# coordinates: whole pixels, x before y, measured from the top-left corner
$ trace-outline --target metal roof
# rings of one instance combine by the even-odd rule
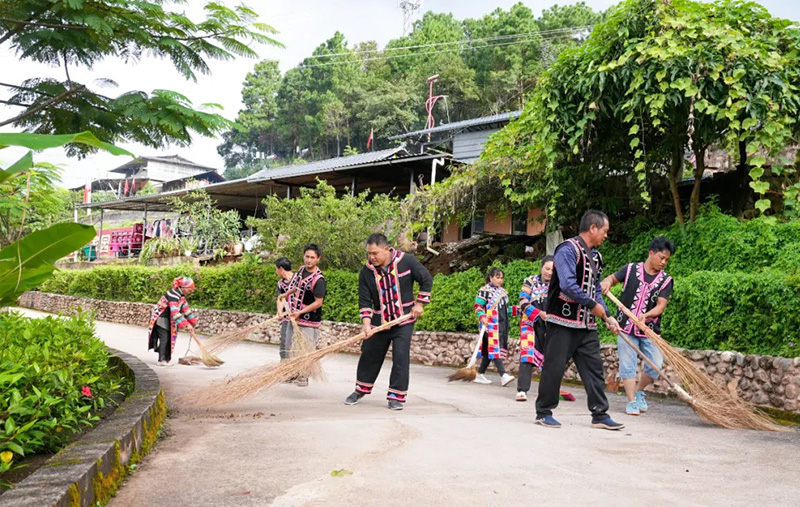
[[[384,150],[322,160],[300,165],[289,166],[263,170],[248,177],[247,182],[272,181],[300,176],[318,174],[347,169],[376,162],[397,158],[398,153],[402,156],[408,154],[405,150],[405,144],[398,147]]]
[[[295,166],[266,170],[246,178],[215,183],[201,187],[223,209],[236,209],[253,214],[260,206],[261,200],[268,195],[284,196],[294,188],[315,186],[317,178],[323,179],[336,188],[348,187],[356,182],[356,193],[368,189],[375,193],[393,192],[395,188],[408,188],[410,175],[417,169],[430,170],[430,160],[437,158],[450,159],[447,155],[428,153],[409,155],[402,146],[397,148],[332,159]],[[170,211],[170,198],[183,196],[197,189],[182,189],[156,194],[100,203],[77,204],[78,208],[90,208],[124,210]]]
[[[126,172],[128,169],[138,167],[145,164],[148,161],[160,162],[170,164],[189,167],[203,172],[210,171],[218,171],[218,169],[212,167],[201,165],[179,156],[180,155],[169,155],[165,156],[144,156],[138,157],[116,168],[109,170],[109,172]]]
[[[498,127],[520,116],[522,111],[518,110],[509,112],[450,123],[437,126],[429,129],[425,129],[394,136],[388,139],[399,139],[412,137],[441,132],[480,130],[476,127],[496,126]]]

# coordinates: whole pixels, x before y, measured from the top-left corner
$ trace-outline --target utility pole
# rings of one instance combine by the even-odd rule
[[[423,0],[399,0],[399,6],[403,11],[403,36],[407,36],[412,32],[414,23],[417,17],[417,14],[422,12]]]

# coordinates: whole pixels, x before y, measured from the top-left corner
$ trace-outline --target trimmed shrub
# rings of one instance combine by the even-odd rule
[[[777,354],[792,357],[799,355],[800,346],[796,344],[800,322],[800,271],[790,269],[797,261],[800,254],[792,246],[775,255],[776,263],[787,268],[752,272],[697,271],[677,278],[672,300],[666,311],[663,328],[664,336],[677,345],[688,348],[734,350],[744,353]],[[84,271],[61,271],[43,285],[40,290],[94,298],[154,303],[169,286],[173,278],[182,274],[191,274],[197,280],[197,290],[189,298],[192,306],[232,310],[274,313],[277,278],[271,264],[244,262],[222,267],[203,268],[173,267],[169,268],[121,267],[101,267]],[[485,283],[485,273],[475,268],[463,272],[435,276],[432,301],[417,324],[419,330],[477,332],[477,322],[472,310],[477,289]],[[339,270],[324,270],[328,287],[323,313],[325,319],[346,322],[358,322],[358,273]],[[518,292],[524,278],[539,271],[539,264],[521,260],[504,265],[505,284],[512,305],[518,302]],[[600,336],[605,341],[616,341],[601,324]],[[513,318],[511,328],[511,336],[519,336],[518,319]],[[613,272],[609,266],[604,274]]]

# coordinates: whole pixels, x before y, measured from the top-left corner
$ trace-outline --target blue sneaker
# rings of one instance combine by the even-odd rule
[[[626,426],[624,424],[613,421],[610,416],[606,415],[601,418],[593,418],[591,426],[594,428],[604,429],[611,430],[619,430],[624,428]]]
[[[646,401],[644,391],[636,391],[635,396],[635,401],[638,407],[639,411],[643,413],[648,410],[648,405]]]
[[[640,410],[637,401],[631,401],[626,403],[626,414],[629,415],[636,416],[640,415]]]
[[[536,424],[541,425],[545,427],[552,428],[561,428],[561,424],[550,415],[546,415],[542,416],[538,416],[536,419]]]

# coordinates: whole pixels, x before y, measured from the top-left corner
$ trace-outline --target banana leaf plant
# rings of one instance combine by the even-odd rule
[[[13,305],[22,293],[34,288],[52,276],[57,260],[86,245],[95,237],[96,232],[93,226],[70,223],[59,223],[48,228],[31,233],[15,241],[0,251],[0,305]],[[37,151],[62,146],[69,143],[85,144],[105,150],[115,155],[133,156],[130,152],[101,141],[88,131],[76,134],[62,135],[47,135],[24,133],[0,133],[0,150],[10,146],[24,147],[30,150],[17,161],[0,171],[0,183],[23,175],[34,167],[33,150]],[[0,199],[8,197],[0,195]]]

